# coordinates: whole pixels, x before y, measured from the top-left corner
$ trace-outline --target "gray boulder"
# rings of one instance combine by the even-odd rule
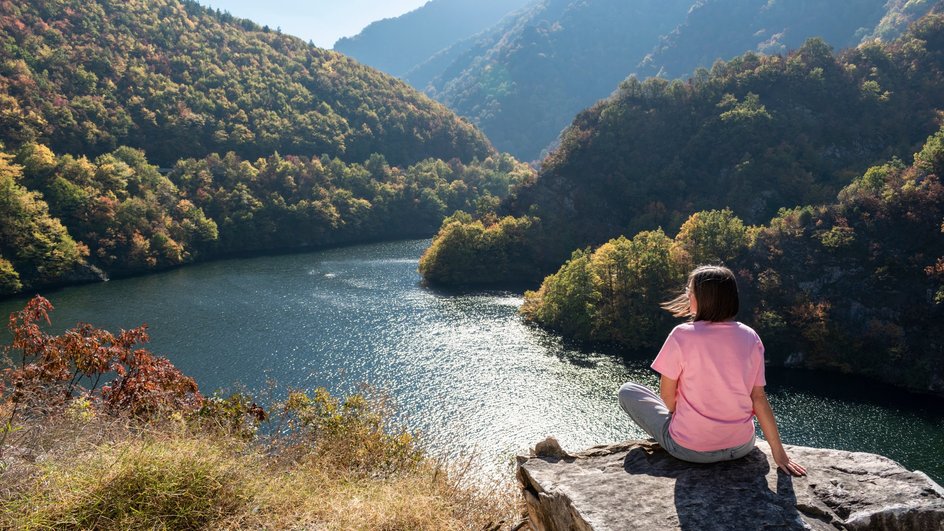
[[[553,438],[540,443],[531,456],[519,456],[518,476],[526,502],[531,525],[534,530],[646,530],[669,529],[702,530],[784,530],[803,529],[826,530],[944,530],[944,490],[922,472],[910,472],[893,460],[874,454],[793,446],[785,446],[790,456],[809,470],[806,477],[794,477],[778,472],[766,443],[760,440],[752,453],[739,460],[708,465],[690,464],[671,457],[654,441],[632,441],[606,446],[598,446],[575,454],[566,453]]]

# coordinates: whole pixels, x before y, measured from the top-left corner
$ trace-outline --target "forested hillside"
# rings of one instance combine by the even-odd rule
[[[428,280],[446,283],[473,283],[521,280],[525,271],[553,272],[575,249],[598,244],[618,235],[659,228],[673,233],[693,211],[728,208],[748,223],[764,223],[782,207],[829,202],[838,191],[873,164],[897,157],[906,161],[938,127],[944,101],[944,15],[927,15],[900,39],[890,44],[871,43],[834,55],[821,39],[810,40],[794,54],[766,56],[750,53],[699,72],[687,81],[648,80],[642,83],[632,78],[621,84],[615,95],[580,114],[564,135],[561,147],[545,160],[538,179],[520,188],[499,210],[499,215],[527,216],[530,228],[526,235],[513,239],[492,238],[486,242],[471,236],[468,227],[454,219],[446,223],[420,267]],[[463,253],[442,246],[462,248],[466,254],[514,256],[524,264],[498,265],[490,271],[448,260]],[[507,241],[515,249],[494,249],[493,241]]]
[[[11,155],[0,152],[0,288],[2,294],[59,282],[94,278],[91,264],[111,274],[125,274],[169,267],[223,254],[300,248],[376,239],[425,236],[434,232],[444,217],[457,209],[472,210],[493,208],[513,185],[530,177],[531,170],[508,156],[496,156],[471,164],[428,159],[404,169],[389,166],[380,154],[363,163],[345,163],[339,159],[273,155],[251,161],[232,153],[178,161],[166,177],[147,161],[142,151],[124,147],[91,160],[70,155],[58,156],[42,145],[28,144],[19,150],[14,163]]]
[[[363,63],[396,76],[405,77],[413,69],[441,51],[494,25],[505,15],[535,0],[431,0],[421,7],[398,17],[373,22],[357,35],[338,40],[333,49],[354,58]]]
[[[558,272],[546,278],[538,292],[528,292],[522,311],[528,319],[576,339],[609,342],[632,348],[657,348],[676,321],[658,305],[681,292],[688,272],[698,264],[724,263],[737,272],[745,310],[738,318],[759,330],[767,348],[767,358],[775,363],[854,372],[918,390],[944,393],[944,190],[940,178],[944,173],[944,128],[928,139],[909,167],[897,160],[870,168],[825,205],[783,209],[764,226],[748,227],[729,210],[695,212],[672,239],[660,230],[640,232],[630,239],[621,236],[594,250],[577,251]]]
[[[572,0],[545,0],[526,10],[515,20],[484,35],[475,46],[460,57],[425,90],[459,114],[471,119],[487,134],[494,144],[524,160],[536,160],[578,111],[611,92],[614,86],[632,72],[661,36],[675,28],[691,4],[690,0],[602,0],[591,2],[579,2]]]
[[[750,50],[767,54],[786,53],[799,47],[810,36],[820,37],[833,46],[839,48],[854,47],[864,40],[879,36],[886,40],[894,40],[906,27],[908,22],[927,12],[933,0],[917,1],[898,0],[891,2],[862,1],[833,3],[810,0],[787,2],[761,2],[754,0],[709,0],[694,4],[682,23],[671,34],[665,35],[640,65],[639,74],[645,76],[658,74],[670,78],[688,75],[699,67],[710,67],[717,58],[729,59]]]
[[[428,71],[408,77],[414,84],[480,126],[498,148],[525,160],[537,160],[579,111],[610,94],[619,82],[635,72],[641,78],[659,74],[669,78],[691,75],[697,67],[710,68],[717,59],[728,60],[747,51],[763,53],[786,53],[799,47],[807,38],[820,37],[836,48],[850,47],[876,36],[892,41],[911,21],[930,10],[934,1],[864,0],[853,2],[773,2],[765,0],[710,0],[700,1],[602,0],[591,2],[568,0],[544,0],[521,12],[516,19],[497,26],[471,42],[460,43],[452,53],[445,53],[432,63],[452,60],[450,65],[435,64],[442,73],[427,86]]]
[[[518,183],[532,178],[532,171],[507,155],[498,155],[474,127],[400,81],[344,57],[187,1],[168,0],[123,2],[50,0],[27,3],[0,1],[0,263],[0,295],[52,285],[148,271],[232,253],[292,249],[374,239],[430,235],[453,210],[489,211]]]
[[[233,151],[248,159],[276,152],[309,156],[327,154],[351,162],[363,161],[373,153],[383,153],[393,165],[411,164],[428,157],[462,159],[483,158],[492,151],[486,139],[470,125],[396,79],[363,66],[343,55],[311,46],[300,40],[205,8],[196,3],[176,0],[120,1],[37,0],[28,3],[4,0],[0,5],[0,139],[10,148],[32,140],[45,143],[56,152],[97,156],[123,145],[143,148],[154,163],[168,167],[180,158]]]

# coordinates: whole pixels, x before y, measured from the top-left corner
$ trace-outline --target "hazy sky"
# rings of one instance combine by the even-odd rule
[[[345,36],[353,36],[371,22],[400,15],[425,4],[427,0],[245,0],[199,0],[202,4],[228,12],[235,16],[250,19],[262,25],[267,25],[273,29],[281,26],[282,32],[312,41],[318,46],[331,49],[338,38]]]

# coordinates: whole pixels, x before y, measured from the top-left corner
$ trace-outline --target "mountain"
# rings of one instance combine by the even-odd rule
[[[709,67],[718,59],[729,59],[746,51],[782,53],[798,48],[807,38],[819,36],[834,47],[848,47],[875,36],[893,39],[908,22],[929,11],[933,1],[869,0],[842,2],[743,0],[597,0],[592,2],[573,0],[545,0],[520,11],[510,22],[506,20],[469,42],[457,44],[463,53],[453,53],[453,62],[436,78],[426,84],[427,73],[410,80],[417,86],[425,86],[426,92],[478,125],[497,147],[524,160],[538,160],[578,112],[607,95],[622,80],[634,73],[641,78],[659,74],[669,77],[689,76],[699,67]]]
[[[421,7],[398,17],[373,22],[357,35],[340,39],[334,44],[334,50],[350,56],[365,64],[394,75],[403,77],[416,67],[424,63],[439,52],[492,26],[503,16],[535,0],[431,0]]]
[[[516,185],[533,177],[531,168],[495,151],[479,131],[442,106],[398,80],[344,56],[189,2],[170,0],[95,1],[39,0],[30,3],[0,2],[0,296],[57,285],[157,270],[230,254],[288,250],[380,239],[431,236],[445,216],[456,210],[479,211],[494,207]]]
[[[715,60],[732,58],[748,50],[769,54],[785,53],[800,47],[808,37],[820,37],[833,46],[839,48],[854,47],[871,34],[887,13],[888,5],[882,1],[866,1],[834,3],[804,0],[790,2],[746,0],[710,0],[694,4],[681,24],[671,33],[664,36],[654,49],[641,63],[638,72],[639,76],[658,75],[669,78],[688,75],[699,67],[710,67]],[[898,35],[888,30],[882,35],[887,39],[893,39]]]
[[[30,2],[0,2],[0,140],[10,148],[32,140],[44,143],[57,152],[97,156],[123,145],[145,149],[150,160],[164,167],[183,157],[204,157],[209,152],[233,151],[248,159],[273,153],[337,156],[348,162],[364,161],[373,153],[381,153],[394,165],[411,164],[429,157],[469,160],[489,155],[493,148],[474,127],[397,79],[361,65],[339,53],[315,48],[298,39],[205,8],[191,1],[41,0]]]
[[[476,47],[478,53],[465,53],[427,88],[427,92],[460,114],[474,120],[495,144],[525,160],[536,160],[577,112],[609,93],[616,84],[627,76],[650,50],[659,37],[675,28],[690,6],[690,0],[601,0],[590,2],[567,0],[546,0],[525,10],[515,19],[484,36]]]
[[[634,78],[621,83],[614,95],[578,115],[564,134],[561,146],[544,161],[537,179],[522,184],[492,217],[469,223],[455,217],[446,221],[420,265],[427,280],[443,283],[485,283],[536,279],[558,267],[575,249],[600,244],[617,236],[660,227],[673,233],[692,213],[701,210],[729,208],[748,224],[764,223],[784,207],[826,203],[869,166],[886,160],[908,160],[938,127],[944,100],[944,14],[931,13],[914,23],[906,34],[892,43],[870,42],[836,55],[822,39],[812,39],[787,56],[749,53],[699,72],[688,81],[651,78],[642,83]],[[521,223],[502,222],[515,229],[510,239],[494,233],[479,239],[477,223],[485,230],[502,232],[496,221],[509,214],[526,221],[527,230],[521,230]],[[465,266],[452,260],[457,249],[472,257],[482,252],[474,265]],[[490,257],[496,257],[494,268],[489,269]],[[511,265],[504,257],[515,256]]]
[[[944,393],[944,358],[940,339],[944,333],[944,187],[944,132],[943,128],[927,139],[909,166],[898,160],[873,166],[847,186],[828,204],[784,209],[762,226],[748,227],[729,210],[698,212],[689,217],[673,239],[659,230],[613,239],[591,252],[579,251],[556,273],[546,278],[537,292],[527,292],[522,310],[527,319],[575,339],[614,343],[632,349],[657,348],[677,321],[657,303],[675,298],[686,283],[686,274],[701,263],[726,263],[737,275],[743,309],[737,318],[758,330],[765,343],[768,361],[774,364],[853,372],[923,392]]]

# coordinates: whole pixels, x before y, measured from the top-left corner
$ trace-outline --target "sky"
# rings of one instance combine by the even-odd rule
[[[237,17],[250,19],[261,25],[267,25],[273,29],[280,27],[283,33],[313,41],[316,46],[331,49],[338,38],[355,35],[371,22],[385,18],[395,17],[410,11],[425,4],[427,0],[238,0],[197,0],[204,5],[226,11]]]

